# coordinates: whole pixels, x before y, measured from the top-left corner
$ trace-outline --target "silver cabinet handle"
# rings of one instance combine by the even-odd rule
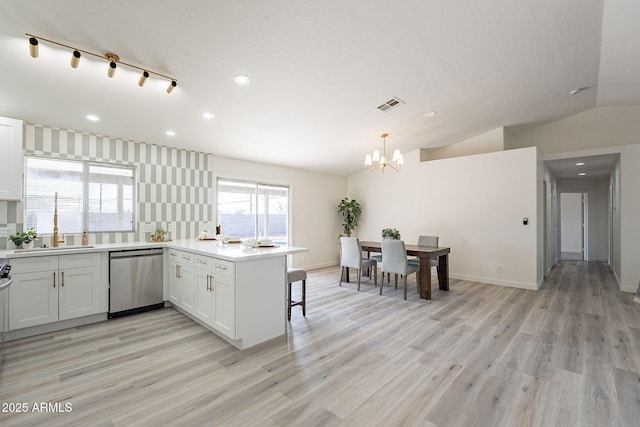
[[[224,270],[225,271],[229,269],[226,266],[216,265],[216,268],[220,270]]]
[[[177,278],[181,277],[180,272],[181,265],[180,267],[180,265],[176,265],[176,276]]]

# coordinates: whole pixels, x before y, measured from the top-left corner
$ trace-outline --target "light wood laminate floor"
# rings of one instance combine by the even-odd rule
[[[365,278],[359,293],[353,283],[338,287],[339,268],[311,271],[307,284],[307,317],[296,307],[286,336],[241,352],[171,308],[7,343],[0,378],[0,403],[27,403],[28,413],[0,413],[0,425],[130,425],[345,426],[636,426],[640,424],[640,305],[633,302],[633,294],[617,292],[613,278],[604,264],[565,260],[556,267],[539,292],[451,280],[451,292],[440,291],[434,282],[432,301],[418,299],[414,278],[410,279],[409,301],[403,301],[401,289],[385,286],[383,295]],[[33,406],[45,402],[71,405],[71,412],[33,413]]]

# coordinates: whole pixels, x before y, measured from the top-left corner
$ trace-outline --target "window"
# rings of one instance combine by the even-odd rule
[[[288,187],[238,181],[218,180],[218,222],[224,235],[236,236],[242,239],[251,238],[268,238],[279,244],[288,245],[288,227],[289,193]]]
[[[55,205],[57,196],[58,226],[60,233],[104,232],[115,231],[133,231],[134,205],[133,182],[133,167],[101,165],[83,162],[27,157],[26,166],[25,221],[27,227],[34,227],[39,234],[52,234]]]

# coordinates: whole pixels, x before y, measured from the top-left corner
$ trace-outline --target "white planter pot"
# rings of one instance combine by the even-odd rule
[[[34,242],[33,240],[28,243],[23,243],[22,246],[23,249],[33,249],[34,247]]]

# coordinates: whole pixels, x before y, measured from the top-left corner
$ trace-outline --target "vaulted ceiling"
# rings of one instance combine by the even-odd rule
[[[375,0],[280,1],[218,0],[5,0],[0,3],[0,49],[2,56],[0,95],[0,115],[40,124],[213,153],[220,155],[346,175],[361,169],[365,154],[381,145],[380,134],[389,132],[388,147],[404,150],[442,147],[505,125],[516,132],[599,106],[640,104],[640,2],[629,0],[461,0],[453,2],[414,0],[395,2]],[[179,84],[171,94],[166,94],[167,80],[151,77],[143,88],[137,85],[140,72],[120,65],[114,78],[107,78],[107,61],[84,55],[77,70],[69,66],[72,51],[41,41],[39,58],[29,57],[27,32],[95,53],[115,52],[122,61],[177,78]],[[404,102],[399,107],[383,112],[376,107],[395,96]],[[252,80],[248,86],[235,86],[233,76],[245,73]],[[85,120],[88,113],[101,117],[96,123]],[[215,113],[215,119],[202,119],[201,112]],[[587,88],[574,96],[568,93],[576,88]],[[438,112],[433,118],[424,117],[430,111]]]

